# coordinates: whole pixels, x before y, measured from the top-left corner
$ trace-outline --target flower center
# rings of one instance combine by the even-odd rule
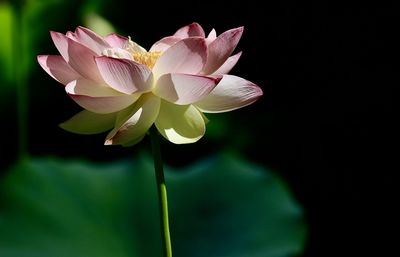
[[[132,55],[135,61],[141,64],[145,65],[151,69],[153,68],[157,60],[161,55],[163,53],[160,51],[156,51],[158,52],[136,52],[132,53]]]

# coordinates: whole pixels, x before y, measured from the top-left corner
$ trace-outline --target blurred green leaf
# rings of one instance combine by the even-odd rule
[[[2,36],[0,42],[0,81],[3,81],[0,86],[2,88],[4,84],[8,84],[12,80],[13,74],[13,60],[12,55],[13,51],[12,46],[12,37],[13,19],[14,19],[11,5],[7,3],[0,3],[0,31]]]
[[[94,31],[100,35],[105,36],[111,33],[117,33],[117,29],[113,25],[113,24],[104,17],[104,13],[105,14],[109,13],[109,9],[107,9],[106,4],[107,0],[86,0],[81,4],[80,11],[82,20],[84,26]]]
[[[28,1],[15,1],[0,3],[0,29],[2,37],[0,41],[0,84],[14,85],[16,78],[15,69],[14,65],[18,65],[20,71],[18,75],[23,77],[22,80],[25,80],[34,69],[37,68],[36,55],[38,54],[36,50],[39,44],[43,41],[44,35],[48,37],[48,31],[43,29],[48,26],[46,23],[47,17],[51,16],[52,10],[63,2],[62,0],[32,0]]]
[[[98,34],[104,36],[116,32],[116,30],[111,23],[104,18],[94,12],[90,11],[84,14],[84,26],[94,31]]]
[[[91,163],[85,161],[44,158],[21,162],[9,170],[9,174],[0,185],[0,256],[5,257],[111,257],[161,256],[158,211],[152,162],[148,156],[142,156],[135,162],[122,161],[109,164]],[[238,157],[225,155],[210,158],[178,172],[167,168],[167,182],[169,186],[170,219],[174,253],[175,257],[220,257],[224,256],[271,257],[291,256],[301,252],[305,238],[305,227],[301,208],[294,201],[282,180],[269,171],[244,161]]]
[[[49,32],[46,28],[51,24],[55,24],[55,18],[60,19],[59,17],[53,17],[54,13],[58,9],[65,7],[69,1],[57,0],[31,0],[25,2],[20,11],[21,29],[20,27],[19,35],[21,42],[22,61],[21,62],[23,75],[26,77],[30,75],[30,73],[38,68],[36,57],[38,54],[37,49],[43,40],[45,38],[49,37]],[[68,18],[66,16],[60,18],[62,19]]]

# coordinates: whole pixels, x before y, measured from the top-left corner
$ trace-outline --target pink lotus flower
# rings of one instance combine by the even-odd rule
[[[65,86],[66,93],[85,110],[84,110],[59,126],[69,131],[82,134],[91,134],[100,133],[112,129],[107,136],[105,144],[120,144],[126,146],[132,145],[140,141],[152,124],[155,124],[160,133],[172,143],[181,144],[197,142],[204,134],[207,120],[203,113],[213,113],[230,111],[251,104],[262,95],[262,90],[254,84],[244,79],[227,74],[237,62],[241,53],[231,56],[241,36],[243,28],[229,30],[217,37],[214,30],[205,38],[203,29],[196,22],[180,29],[172,36],[164,38],[157,42],[147,51],[129,39],[113,33],[103,38],[85,27],[78,27],[75,32],[67,32],[66,35],[56,32],[51,32],[51,36],[56,47],[61,55],[38,55],[38,62],[47,73]]]

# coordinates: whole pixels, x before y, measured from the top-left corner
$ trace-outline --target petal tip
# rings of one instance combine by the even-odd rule
[[[37,55],[37,58],[36,58],[39,64],[42,64],[45,60],[47,56],[48,55]]]
[[[263,93],[264,95],[262,88],[257,85],[253,83],[253,87],[256,92],[256,94],[255,94],[257,99],[262,96],[263,96]]]
[[[233,35],[240,37],[241,37],[242,33],[243,35],[244,30],[244,26],[240,26],[240,27],[235,28],[231,30],[233,33]]]
[[[66,36],[62,33],[54,31],[50,31],[50,35],[52,38],[57,37],[61,37]]]
[[[193,22],[189,24],[188,27],[190,28],[197,27],[201,27],[201,25],[197,22]]]
[[[63,128],[61,129],[68,130],[66,128],[66,124],[65,126],[66,122],[61,122],[63,123],[58,124],[58,127]]]
[[[94,31],[90,30],[90,29],[80,25],[76,27],[75,32],[76,33],[82,32],[85,33],[90,32],[88,33],[93,33],[97,35]]]

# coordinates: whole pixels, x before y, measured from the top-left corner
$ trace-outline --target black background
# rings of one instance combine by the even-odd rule
[[[287,180],[297,199],[304,207],[310,232],[304,256],[363,256],[369,252],[379,256],[391,256],[396,248],[396,240],[389,232],[397,232],[393,224],[397,218],[394,208],[398,203],[398,182],[395,175],[398,171],[395,137],[398,131],[396,126],[398,114],[394,112],[395,88],[399,85],[395,70],[398,27],[395,23],[397,14],[394,3],[344,4],[329,1],[277,1],[209,2],[201,1],[180,3],[170,2],[129,3],[122,1],[108,2],[102,14],[125,33],[147,48],[161,37],[171,34],[179,27],[197,20],[208,31],[214,27],[218,33],[244,24],[246,30],[238,47],[244,54],[232,73],[250,80],[261,86],[265,94],[256,104],[229,115],[230,125],[219,140],[202,140],[197,144],[180,146],[163,143],[165,161],[171,165],[183,165],[223,149],[237,149],[250,160],[274,169]],[[79,156],[99,161],[133,156],[139,147],[149,148],[147,140],[134,148],[106,147],[100,145],[105,135],[84,137],[64,132],[54,125],[66,119],[79,109],[50,78],[39,70],[31,77],[30,108],[30,152],[35,155]],[[2,155],[9,165],[15,157],[15,127],[8,125],[4,143],[9,150]],[[43,54],[56,52],[48,35],[39,47]],[[72,24],[67,28],[61,23],[48,24],[49,29],[64,32],[75,28]],[[71,20],[77,20],[78,13],[71,12]],[[10,125],[14,118],[9,117]],[[48,15],[56,16],[57,12]]]

